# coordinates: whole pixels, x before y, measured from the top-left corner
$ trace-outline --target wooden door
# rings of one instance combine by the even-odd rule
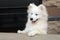
[[[49,16],[60,16],[60,8],[54,7],[47,7],[47,9]]]

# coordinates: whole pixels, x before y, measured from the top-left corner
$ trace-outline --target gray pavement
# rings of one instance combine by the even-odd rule
[[[60,40],[60,35],[54,34],[42,35],[37,35],[33,37],[29,37],[25,34],[21,34],[13,33],[0,33],[0,40]]]
[[[0,40],[18,40],[18,35],[15,33],[0,33]]]

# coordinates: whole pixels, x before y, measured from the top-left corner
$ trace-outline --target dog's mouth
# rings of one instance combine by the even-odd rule
[[[34,21],[31,22],[34,23],[38,21],[38,19],[37,19]]]

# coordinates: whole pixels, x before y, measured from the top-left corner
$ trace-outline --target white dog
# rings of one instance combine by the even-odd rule
[[[28,12],[28,21],[27,21],[25,30],[22,31],[18,30],[18,33],[27,33],[29,37],[30,36],[33,36],[37,34],[47,34],[47,28],[48,28],[47,24],[48,16],[46,8],[43,4],[41,4],[38,6],[37,6],[33,3],[31,3],[28,7],[27,14]]]

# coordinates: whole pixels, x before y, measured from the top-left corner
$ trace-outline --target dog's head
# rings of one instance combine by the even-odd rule
[[[37,6],[33,3],[31,3],[28,7],[27,14],[28,12],[28,19],[34,23],[40,19],[41,19],[46,16],[47,16],[47,14],[45,6],[42,4],[41,4],[38,6]]]

